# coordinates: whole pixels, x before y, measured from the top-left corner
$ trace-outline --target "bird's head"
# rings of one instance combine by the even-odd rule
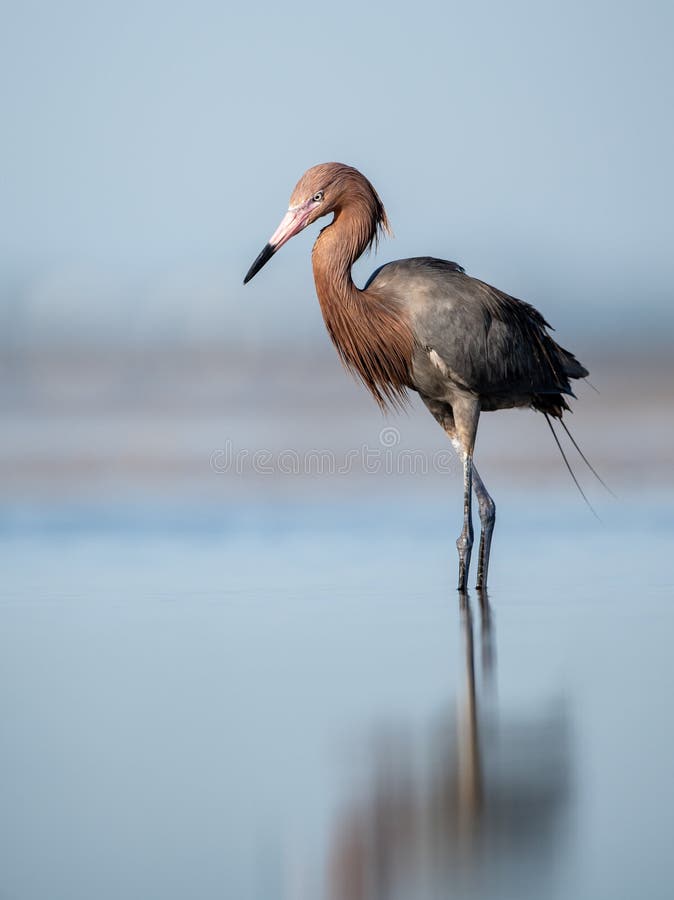
[[[381,201],[371,184],[358,170],[344,164],[331,162],[317,165],[307,170],[297,183],[290,198],[288,209],[276,230],[245,276],[244,284],[249,282],[283,244],[319,218],[330,213],[338,213],[348,204],[360,207],[372,224],[371,233],[367,235],[366,245],[374,241],[379,230],[389,231],[388,221]]]

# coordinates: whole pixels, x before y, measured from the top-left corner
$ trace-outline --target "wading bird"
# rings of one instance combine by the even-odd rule
[[[334,220],[322,229],[314,245],[312,259],[315,286],[327,329],[343,363],[360,378],[381,407],[402,405],[407,389],[415,390],[447,434],[463,464],[463,527],[457,542],[459,561],[459,591],[466,591],[473,540],[471,492],[476,491],[481,525],[477,580],[478,590],[486,587],[491,540],[495,518],[495,505],[473,463],[473,453],[480,411],[529,406],[549,417],[561,418],[568,406],[563,395],[573,395],[569,380],[589,375],[573,354],[559,346],[548,333],[549,325],[535,308],[467,274],[454,262],[428,257],[398,260],[379,267],[361,290],[352,282],[351,265],[384,233],[391,233],[382,201],[369,181],[357,170],[341,163],[325,163],[310,168],[300,179],[291,196],[288,211],[246,275],[247,284],[285,242],[319,218],[332,212]]]

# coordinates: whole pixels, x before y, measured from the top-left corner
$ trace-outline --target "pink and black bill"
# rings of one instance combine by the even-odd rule
[[[280,224],[250,268],[244,279],[244,284],[249,282],[271,258],[280,247],[309,224],[310,217],[315,208],[316,202],[312,200],[288,209]]]
[[[268,242],[253,263],[247,273],[243,281],[244,285],[248,283],[272,257],[278,248],[273,246]]]

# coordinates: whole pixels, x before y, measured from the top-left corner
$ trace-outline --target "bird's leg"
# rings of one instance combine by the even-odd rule
[[[473,543],[472,506],[473,462],[473,451],[480,410],[479,404],[475,399],[466,397],[452,403],[456,432],[456,439],[459,446],[460,455],[463,465],[464,487],[464,517],[463,528],[457,542],[457,548],[459,556],[459,575],[458,590],[466,591]]]
[[[476,588],[480,590],[486,589],[491,542],[495,520],[495,504],[488,492],[476,468],[473,463],[472,471],[473,489],[478,501],[479,513],[481,524],[481,531],[478,558],[478,568]],[[461,444],[455,434],[448,432],[458,455],[462,456]]]
[[[490,550],[495,518],[495,503],[487,491],[484,484],[475,467],[473,465],[473,486],[478,502],[481,525],[481,531],[478,560],[477,582],[476,586],[478,590],[486,590]]]
[[[479,505],[482,528],[482,536],[480,546],[480,556],[483,574],[482,584],[486,584],[486,575],[493,522],[493,504],[472,464],[473,451],[480,411],[479,403],[475,398],[467,396],[454,398],[452,405],[436,401],[422,394],[423,401],[450,439],[459,458],[463,462],[464,480],[464,526],[457,543],[459,555],[459,591],[465,592],[473,542],[473,532],[471,510],[471,487],[475,490]],[[485,523],[489,521],[491,515],[491,524],[485,535]]]
[[[463,528],[456,543],[459,556],[459,575],[458,590],[464,592],[467,588],[467,582],[474,536],[473,532],[471,502],[472,492],[472,454],[463,453],[464,497],[464,519]]]

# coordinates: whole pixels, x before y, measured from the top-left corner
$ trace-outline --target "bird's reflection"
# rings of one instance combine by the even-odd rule
[[[510,897],[507,881],[524,864],[530,883],[536,869],[544,879],[546,866],[554,857],[555,842],[560,833],[569,792],[569,730],[565,708],[556,703],[525,717],[496,715],[496,655],[493,619],[487,594],[479,596],[480,644],[476,644],[472,605],[467,594],[460,595],[459,609],[465,668],[457,713],[443,713],[424,741],[402,731],[376,735],[366,786],[353,793],[334,824],[328,862],[329,900],[382,900],[413,896],[418,900],[446,896],[449,886],[465,895],[490,891],[489,883],[499,877],[499,897]],[[512,882],[512,896],[518,896],[518,886]]]
[[[482,813],[484,796],[482,757],[475,679],[475,662],[472,614],[469,598],[465,593],[460,593],[460,606],[462,630],[464,640],[466,675],[464,707],[458,718],[457,767],[457,800],[456,805],[458,833],[461,841],[470,840]],[[488,598],[485,597],[485,608],[488,608]],[[485,620],[483,616],[483,630]]]

